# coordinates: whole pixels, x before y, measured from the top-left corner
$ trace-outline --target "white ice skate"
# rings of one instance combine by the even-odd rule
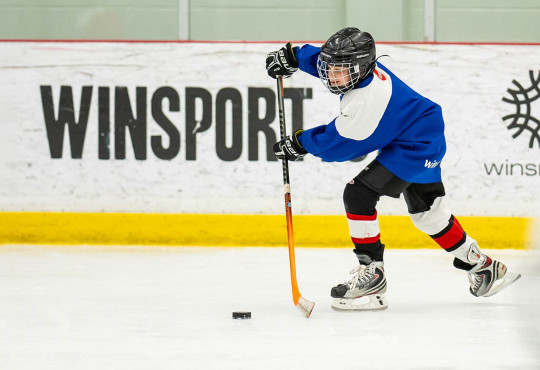
[[[474,296],[481,297],[489,297],[501,291],[521,277],[521,275],[516,273],[508,272],[506,266],[502,263],[492,259],[486,255],[482,255],[480,262],[476,265],[468,272],[468,276],[470,285],[470,291]]]
[[[349,281],[332,288],[331,295],[333,297],[332,308],[337,311],[357,311],[380,310],[386,309],[388,305],[385,296],[387,285],[384,273],[384,267],[383,262],[373,262],[368,265],[359,265],[350,272],[355,276]]]
[[[455,259],[454,266],[467,271],[470,285],[470,291],[474,296],[481,297],[489,297],[501,291],[520,278],[520,274],[507,271],[507,267],[502,263],[492,259],[488,256],[480,252],[479,248],[476,244],[472,244],[468,254],[468,260],[476,263],[472,266]]]

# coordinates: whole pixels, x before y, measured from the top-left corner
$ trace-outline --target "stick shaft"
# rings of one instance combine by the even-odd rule
[[[296,306],[297,305],[301,295],[297,284],[295,260],[294,241],[292,215],[292,211],[290,187],[288,161],[285,157],[282,162],[285,204],[287,229],[289,256],[293,301]],[[281,139],[286,139],[286,131],[284,111],[284,99],[283,82],[282,77],[277,77],[278,104],[280,127],[280,133]]]
[[[278,105],[280,128],[280,135],[281,139],[286,139],[286,129],[284,113],[284,97],[283,84],[283,80],[281,76],[277,77]],[[289,176],[288,161],[286,158],[282,159],[283,179],[284,185],[286,186],[290,184]]]

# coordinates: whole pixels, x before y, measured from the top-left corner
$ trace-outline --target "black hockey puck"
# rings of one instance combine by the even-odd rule
[[[239,311],[237,312],[233,312],[232,314],[232,318],[235,319],[251,319],[251,312]]]

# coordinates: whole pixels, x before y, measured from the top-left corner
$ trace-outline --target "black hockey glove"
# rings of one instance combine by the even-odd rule
[[[295,49],[298,49],[298,47],[293,48],[291,43],[289,41],[284,47],[277,51],[270,52],[267,56],[266,61],[266,66],[267,72],[269,76],[275,79],[279,76],[283,76],[283,78],[287,78],[297,71],[299,65],[297,60],[295,56]]]
[[[307,154],[307,152],[298,141],[298,137],[302,134],[303,130],[297,130],[295,133],[285,138],[274,144],[273,150],[277,158],[281,159],[285,159],[293,161],[299,160]]]

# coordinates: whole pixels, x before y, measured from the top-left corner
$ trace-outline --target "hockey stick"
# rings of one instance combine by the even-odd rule
[[[294,305],[308,318],[313,310],[315,303],[307,300],[302,297],[299,290],[296,276],[295,255],[294,248],[293,229],[292,218],[291,199],[288,164],[288,161],[285,157],[282,161],[284,189],[285,203],[288,243],[292,291]],[[280,133],[281,139],[286,139],[286,132],[284,110],[284,101],[283,80],[281,76],[277,77],[278,103],[280,126]]]

